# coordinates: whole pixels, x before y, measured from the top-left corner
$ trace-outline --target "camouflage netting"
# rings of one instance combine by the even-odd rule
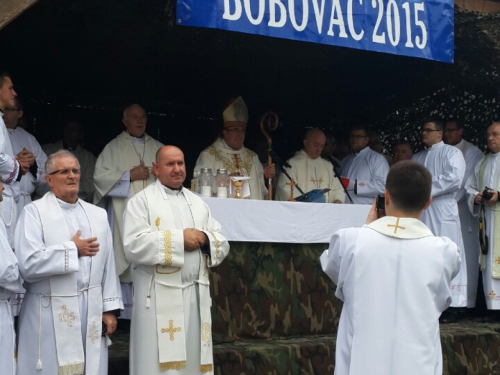
[[[231,251],[222,265],[212,271],[211,280],[215,375],[302,375],[333,374],[334,366],[336,333],[342,305],[334,296],[335,287],[321,270],[318,259],[326,245],[319,244],[309,245],[287,244],[231,243]],[[500,374],[500,324],[483,324],[469,321],[441,326],[441,333],[445,375]],[[128,334],[121,333],[114,338],[114,345],[110,347],[110,375],[128,375]]]

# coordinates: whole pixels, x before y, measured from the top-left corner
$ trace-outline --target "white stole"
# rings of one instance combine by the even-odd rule
[[[405,239],[417,239],[432,236],[434,235],[425,224],[419,220],[414,218],[410,218],[389,216],[385,216],[372,222],[366,226],[380,233],[390,237]]]
[[[104,251],[100,251],[91,260],[91,274],[88,291],[87,335],[85,356],[83,349],[81,334],[81,324],[78,297],[81,292],[77,290],[77,273],[51,276],[49,280],[51,291],[51,302],[56,344],[58,367],[58,375],[74,375],[83,374],[84,370],[87,375],[93,375],[99,373],[102,326],[102,269],[98,265],[104,261]],[[49,192],[42,198],[32,203],[37,207],[40,217],[46,247],[55,245],[71,240],[72,237],[68,230],[64,215],[54,194]],[[68,250],[66,250],[65,259],[66,265],[68,262]],[[81,204],[83,208],[88,218],[88,214],[85,208],[85,204]],[[90,219],[89,224],[92,235],[95,235],[90,224]],[[44,297],[41,296],[41,304]]]
[[[157,189],[144,189],[148,203],[149,213],[149,221],[153,231],[164,231],[165,255],[165,265],[156,265],[154,278],[155,286],[157,334],[159,353],[159,365],[161,370],[181,369],[186,367],[186,349],[184,319],[183,287],[181,277],[180,267],[171,267],[172,255],[171,233],[169,229],[177,228],[168,197],[161,183],[157,180]],[[200,260],[199,278],[195,283],[199,284],[201,335],[200,339],[201,355],[200,372],[209,372],[213,370],[211,323],[211,316],[210,309],[211,303],[209,287],[208,271],[206,255],[201,255]],[[206,212],[207,215],[193,214],[195,229],[206,230],[205,225],[208,221],[209,213],[201,200],[191,200],[188,195],[190,193],[183,189],[183,193],[192,213]]]

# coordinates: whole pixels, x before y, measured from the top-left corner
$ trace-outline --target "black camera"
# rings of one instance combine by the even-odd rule
[[[377,197],[376,206],[377,210],[385,210],[385,196],[383,195],[377,195]]]
[[[482,193],[483,201],[488,201],[492,198],[493,194],[489,192],[490,188],[486,187],[485,187],[483,192]]]

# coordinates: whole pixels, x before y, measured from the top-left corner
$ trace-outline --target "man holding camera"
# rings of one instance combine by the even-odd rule
[[[442,358],[438,320],[442,312],[450,305],[452,298],[451,281],[460,270],[460,259],[456,244],[448,238],[434,236],[429,228],[419,220],[422,213],[431,203],[432,176],[426,168],[412,161],[403,161],[390,168],[385,189],[385,210],[378,213],[374,202],[369,213],[366,224],[361,228],[347,228],[337,231],[332,237],[329,249],[324,252],[320,259],[322,268],[337,286],[336,296],[344,302],[337,336],[335,374],[350,375],[381,374],[430,375],[442,375]]]
[[[431,192],[432,204],[422,214],[422,220],[436,236],[446,236],[456,243],[461,255],[463,250],[463,243],[458,208],[455,197],[461,188],[466,168],[466,164],[462,152],[457,148],[443,143],[444,124],[440,121],[435,119],[430,119],[423,122],[421,127],[422,141],[427,148],[414,155],[412,160],[425,166],[430,172],[432,176],[432,188]],[[467,279],[466,258],[462,256],[461,270],[452,283],[452,295],[453,299],[451,304],[453,308],[446,311],[441,318],[441,323],[450,323],[456,321],[467,306]]]
[[[488,310],[500,310],[500,266],[499,262],[500,252],[500,204],[499,200],[500,180],[500,122],[496,121],[489,126],[486,133],[488,149],[492,152],[485,155],[475,168],[474,174],[468,181],[466,185],[469,207],[472,214],[480,217],[480,243],[481,247],[480,262],[483,278],[484,291]],[[496,320],[500,320],[500,314],[496,313],[491,316]]]

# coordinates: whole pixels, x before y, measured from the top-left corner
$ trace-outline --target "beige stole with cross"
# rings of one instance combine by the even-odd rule
[[[401,218],[390,216],[385,216],[367,225],[370,228],[382,234],[392,237],[403,239],[416,239],[431,236],[433,235],[430,229],[423,223],[419,220],[412,218]]]
[[[149,220],[153,231],[157,231],[163,234],[165,250],[165,258],[164,265],[156,265],[154,277],[157,334],[159,354],[159,366],[162,371],[173,369],[182,369],[186,367],[186,350],[184,316],[183,286],[180,267],[172,267],[172,242],[170,229],[185,229],[177,228],[168,197],[161,184],[157,180],[156,184],[143,190],[148,200]],[[201,335],[200,339],[201,355],[200,372],[208,372],[213,370],[210,305],[211,304],[206,256],[202,255],[200,259],[199,279],[195,282],[199,285]],[[183,188],[186,200],[192,213],[196,229],[204,230],[208,219],[208,212],[202,201],[188,191]]]
[[[500,210],[494,210],[494,234],[493,239],[489,239],[491,244],[491,245],[488,251],[492,251],[492,258],[491,273],[493,278],[500,279]],[[483,157],[480,163],[479,175],[478,178],[478,184],[479,192],[482,193],[485,187],[484,180],[484,175],[487,162],[489,156],[488,154]],[[480,255],[480,259],[481,269],[484,270],[485,256],[481,251]],[[500,190],[500,174],[499,179],[497,186],[490,186],[488,187],[494,190]],[[486,223],[483,217],[483,221],[486,225],[490,225],[493,223]],[[483,211],[482,209],[480,215],[483,215]]]

